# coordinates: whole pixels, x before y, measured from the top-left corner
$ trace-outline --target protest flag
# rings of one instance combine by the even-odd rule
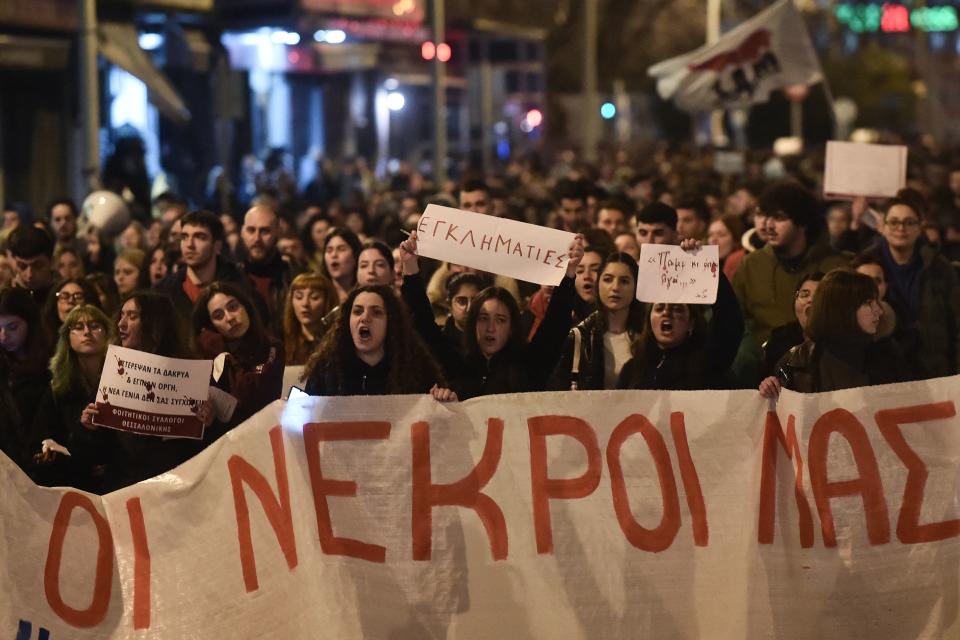
[[[717,109],[743,107],[768,101],[771,91],[791,85],[809,85],[823,80],[823,73],[807,32],[792,0],[781,0],[769,8],[725,34],[716,42],[699,48],[692,52],[660,62],[649,69],[647,74],[657,79],[657,91],[663,99],[673,99],[678,107],[689,112],[705,112]]]

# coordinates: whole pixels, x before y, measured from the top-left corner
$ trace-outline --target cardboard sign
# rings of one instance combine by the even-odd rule
[[[699,304],[713,304],[716,300],[718,288],[720,267],[719,260],[719,248],[715,245],[706,245],[696,252],[688,252],[675,245],[642,244],[638,263],[639,269],[636,297],[640,302],[653,302]]]
[[[0,637],[59,640],[274,639],[546,639],[821,640],[825,638],[929,639],[960,638],[958,562],[960,555],[960,423],[956,376],[915,383],[805,395],[786,392],[773,404],[754,391],[592,391],[502,395],[443,405],[423,396],[301,398],[275,402],[183,465],[161,476],[100,497],[65,488],[38,488],[6,457],[0,454],[0,574]]]
[[[744,173],[746,165],[745,153],[740,151],[716,151],[714,157],[714,170],[721,175],[738,175]]]
[[[97,406],[99,413],[94,421],[96,425],[144,435],[201,439],[205,428],[197,414],[201,403],[208,399],[212,363],[208,360],[190,360],[169,358],[112,345],[108,350],[98,389]]]
[[[436,205],[428,205],[418,224],[417,231],[418,251],[419,255],[543,285],[558,285],[566,272],[569,248],[576,234],[545,227]]]
[[[824,181],[824,199],[851,199],[858,196],[891,198],[906,185],[907,157],[907,147],[896,145],[884,145],[829,141],[826,150]]]

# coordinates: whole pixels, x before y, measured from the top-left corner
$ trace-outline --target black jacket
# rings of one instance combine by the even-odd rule
[[[824,392],[856,387],[903,382],[917,378],[895,343],[889,337],[864,344],[857,350],[853,344],[856,358],[852,358],[838,349],[836,353],[825,347],[808,340],[790,350],[778,363],[775,374],[784,388],[803,393]],[[844,345],[843,351],[851,351],[851,345]]]
[[[101,494],[106,491],[105,475],[114,452],[116,431],[106,428],[88,430],[80,422],[80,416],[86,405],[96,400],[96,390],[72,389],[57,396],[49,385],[34,420],[30,444],[34,452],[40,452],[42,440],[49,438],[69,449],[71,456],[61,455],[52,463],[36,467],[34,476],[37,483],[48,486],[71,486],[88,492]]]
[[[450,348],[434,318],[420,275],[404,276],[402,291],[403,299],[412,311],[415,325],[425,343],[429,345],[460,400],[484,395],[542,390],[559,354],[559,347],[569,327],[575,291],[573,278],[564,278],[554,291],[545,317],[532,341],[520,349],[512,349],[509,345],[489,359],[482,356],[465,356]],[[522,326],[513,329],[522,331]]]
[[[284,260],[279,252],[274,250],[272,257],[261,263],[251,262],[242,251],[243,260],[237,264],[238,271],[246,276],[249,288],[258,294],[258,298],[263,302],[267,315],[263,316],[264,326],[276,337],[283,337],[283,316],[287,294],[293,280],[301,271]],[[253,277],[270,279],[269,296],[264,299],[254,284]]]
[[[658,348],[644,357],[635,357],[625,364],[620,374],[618,388],[631,389],[693,390],[724,387],[726,375],[738,351],[744,327],[744,320],[730,284],[721,271],[719,278],[717,299],[713,306],[707,335],[700,337],[695,335],[677,347],[665,350]]]
[[[306,382],[305,391],[308,395],[317,396],[385,395],[389,370],[388,362],[385,358],[376,365],[372,367],[357,358],[351,358],[346,365],[344,374],[338,383],[330,366],[326,363],[319,364]]]
[[[169,296],[177,312],[185,323],[189,326],[194,304],[189,298],[183,288],[183,283],[187,276],[187,268],[183,267],[178,271],[170,274],[154,287],[157,292]],[[256,294],[246,277],[234,264],[217,257],[214,281],[224,281],[234,283],[248,293],[257,306],[264,319],[267,312],[266,305],[260,296]]]
[[[952,375],[960,371],[960,282],[951,264],[932,247],[924,245],[917,248],[921,262],[916,313],[910,313],[910,303],[897,297],[892,286],[888,288],[887,300],[895,310],[897,319],[893,338],[903,353],[920,362],[925,376],[932,377]],[[887,271],[888,265],[879,246],[864,253],[865,257],[879,261]],[[893,279],[887,272],[887,280],[890,284]]]
[[[570,331],[563,347],[562,354],[547,384],[549,390],[568,390],[572,388],[573,378],[573,356],[576,340],[574,332],[580,331],[580,350],[579,371],[576,377],[576,390],[597,390],[604,389],[605,367],[604,330],[600,323],[599,312],[595,311]],[[635,337],[634,332],[629,332],[631,343]]]

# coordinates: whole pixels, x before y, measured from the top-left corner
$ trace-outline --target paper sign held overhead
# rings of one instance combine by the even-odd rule
[[[825,163],[824,186],[824,199],[851,199],[858,196],[871,197],[892,197],[906,185],[907,157],[907,146],[854,143],[830,141],[827,145]]]
[[[417,226],[419,255],[543,285],[558,285],[566,272],[569,247],[576,234],[554,229],[437,205],[428,205]]]
[[[678,246],[670,245],[642,244],[641,249],[636,297],[641,302],[683,303],[692,304],[713,304],[716,300],[720,273],[719,248],[714,245],[707,245],[696,251],[685,251]]]
[[[204,427],[197,413],[201,404],[208,399],[212,361],[168,358],[113,345],[108,350],[97,393],[97,407],[99,412],[94,421],[96,425],[139,434],[169,437],[202,438]]]

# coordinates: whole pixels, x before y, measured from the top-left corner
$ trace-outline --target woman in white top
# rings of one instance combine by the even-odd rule
[[[570,331],[561,358],[548,383],[548,388],[555,390],[578,389],[616,389],[620,369],[632,357],[631,344],[644,325],[643,305],[635,299],[638,265],[631,255],[621,252],[615,252],[606,256],[599,268],[596,289],[596,310]]]

